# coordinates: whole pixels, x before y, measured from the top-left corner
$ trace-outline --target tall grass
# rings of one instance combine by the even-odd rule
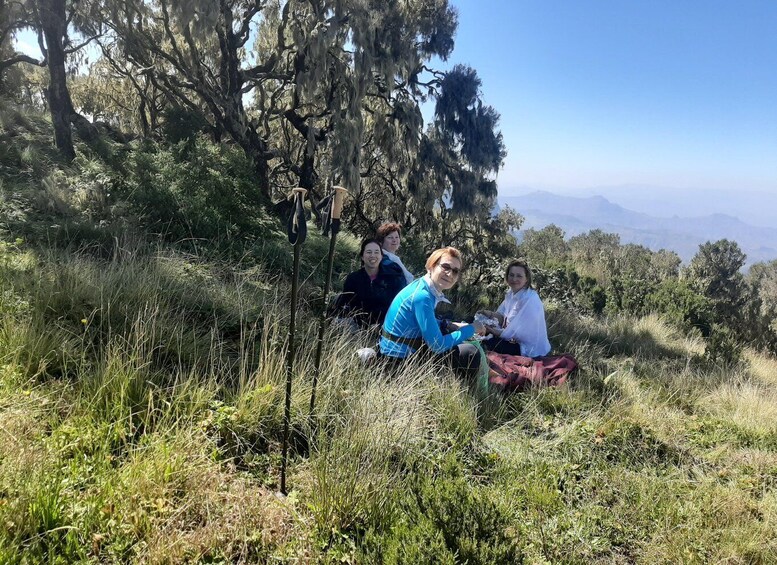
[[[288,317],[284,286],[264,268],[270,259],[235,264],[126,238],[110,254],[41,250],[23,244],[5,245],[0,256],[0,521],[0,562],[266,562],[276,560],[363,562],[770,562],[777,558],[774,439],[775,394],[774,359],[748,352],[748,364],[715,368],[700,361],[700,341],[680,334],[658,318],[584,319],[550,308],[551,339],[581,360],[582,371],[560,389],[535,389],[516,396],[480,395],[446,368],[418,360],[393,373],[379,363],[364,368],[353,354],[357,346],[370,345],[368,335],[347,336],[334,329],[327,332],[315,414],[308,413],[316,332],[316,292],[311,284],[304,297],[294,373],[289,498],[276,496],[283,425],[284,360]]]

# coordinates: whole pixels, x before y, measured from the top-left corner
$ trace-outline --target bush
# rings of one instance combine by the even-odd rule
[[[253,240],[257,234],[270,229],[270,221],[262,212],[262,201],[250,162],[242,151],[232,147],[215,145],[200,137],[190,144],[182,142],[170,149],[151,147],[133,154],[128,181],[122,187],[122,197],[139,216],[143,224],[162,233],[170,240],[199,239],[221,241],[240,241]]]
[[[743,346],[735,333],[730,329],[724,326],[716,324],[713,327],[707,338],[707,344],[704,355],[705,360],[714,365],[734,366],[741,360],[741,355]]]
[[[388,564],[393,563],[519,563],[522,559],[509,512],[495,491],[473,485],[453,456],[444,461],[441,473],[429,476],[422,472],[415,474],[417,478],[403,504],[404,516],[384,535],[368,535],[363,549],[369,558]]]
[[[655,286],[655,282],[642,278],[636,278],[628,276],[622,276],[614,274],[611,279],[611,283],[608,294],[611,299],[607,301],[607,308],[613,313],[624,312],[635,315],[643,315],[649,312],[648,303],[649,297],[653,291]]]
[[[693,289],[685,280],[667,279],[659,284],[655,292],[648,297],[646,306],[654,311],[665,315],[669,320],[685,330],[698,327],[703,336],[709,336],[714,314],[710,301]]]
[[[196,137],[198,133],[203,133],[207,131],[208,127],[208,123],[205,117],[200,113],[188,108],[180,107],[172,107],[165,110],[163,113],[164,122],[162,128],[165,139],[172,144],[176,144],[182,141],[187,141]]]

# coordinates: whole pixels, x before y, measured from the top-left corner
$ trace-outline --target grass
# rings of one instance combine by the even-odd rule
[[[328,332],[314,415],[309,409],[325,240],[311,231],[305,250],[292,406],[289,497],[278,496],[283,417],[288,286],[279,272],[289,264],[289,247],[278,230],[242,248],[165,242],[146,233],[86,222],[93,205],[58,192],[71,219],[55,224],[44,200],[17,191],[31,180],[54,179],[33,134],[39,126],[32,115],[0,113],[0,118],[23,130],[28,149],[1,153],[5,219],[0,269],[0,563],[196,563],[320,562],[325,563],[769,563],[777,560],[777,359],[748,350],[739,365],[711,366],[698,336],[684,336],[658,316],[585,318],[549,304],[548,319],[552,343],[577,357],[582,369],[561,389],[536,389],[514,396],[484,395],[443,368],[417,362],[392,377],[378,365],[365,370],[354,357],[355,346],[368,344],[369,337]],[[357,242],[343,233],[338,250],[338,272],[350,270]],[[28,220],[37,227],[19,235],[15,227]]]
[[[108,260],[65,251],[42,253],[20,244],[2,250],[3,308],[0,456],[0,555],[3,561],[256,562],[283,560],[405,563],[409,561],[472,562],[769,562],[777,557],[777,501],[772,493],[777,477],[774,418],[777,393],[769,370],[775,361],[751,351],[741,366],[710,371],[694,364],[699,342],[677,334],[655,317],[632,321],[634,343],[608,344],[604,336],[623,330],[628,320],[579,320],[554,311],[552,325],[584,367],[568,386],[507,397],[479,398],[467,385],[440,367],[416,365],[391,379],[378,368],[365,372],[353,356],[354,344],[339,333],[328,334],[315,416],[308,415],[315,323],[303,324],[294,388],[289,498],[277,497],[283,401],[285,318],[282,295],[250,269],[225,276],[227,265],[201,257],[141,246],[127,256]],[[300,319],[315,320],[305,306]]]

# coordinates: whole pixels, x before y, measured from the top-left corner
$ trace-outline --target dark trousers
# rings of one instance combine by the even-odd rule
[[[461,343],[453,348],[449,351],[440,355],[440,357],[446,360],[454,370],[467,376],[473,378],[477,376],[480,363],[480,353],[477,347],[468,343]]]
[[[448,364],[456,372],[469,378],[473,378],[477,376],[480,363],[480,352],[476,347],[468,343],[464,343],[456,345],[449,351],[439,354],[431,354],[429,350],[425,347],[412,355],[431,355],[432,358]],[[381,355],[381,359],[385,360],[388,368],[393,372],[398,371],[401,367],[409,358],[399,358]]]
[[[521,354],[520,344],[511,342],[507,340],[503,340],[495,336],[491,337],[493,338],[481,342],[486,350],[501,354],[513,355],[520,356]]]

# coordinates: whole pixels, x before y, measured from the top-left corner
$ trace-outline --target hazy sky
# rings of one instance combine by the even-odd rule
[[[501,128],[509,154],[499,178],[500,194],[508,195],[513,187],[580,187],[634,183],[679,187],[758,190],[777,193],[777,1],[773,0],[635,0],[451,0],[460,13],[455,49],[448,63],[466,63],[476,68],[482,80],[483,99],[501,113]]]

